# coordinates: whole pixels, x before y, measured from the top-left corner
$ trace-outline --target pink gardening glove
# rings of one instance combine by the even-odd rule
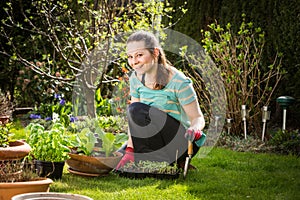
[[[125,154],[120,161],[117,166],[116,169],[117,170],[122,167],[129,162],[134,162],[134,149],[131,147],[127,147],[125,150]]]
[[[196,141],[200,139],[202,135],[202,133],[199,129],[199,131],[195,131],[191,129],[187,129],[186,133],[185,134],[185,138],[190,141],[192,141],[190,142]]]

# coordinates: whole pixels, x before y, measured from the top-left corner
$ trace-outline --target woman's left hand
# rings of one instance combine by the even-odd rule
[[[188,129],[187,130],[185,134],[185,138],[190,141],[192,142],[195,141],[199,140],[201,138],[202,134],[201,130],[195,130],[190,128]]]

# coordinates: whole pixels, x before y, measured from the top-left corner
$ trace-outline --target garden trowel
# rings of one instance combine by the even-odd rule
[[[185,179],[187,173],[190,161],[192,157],[193,151],[193,144],[189,139],[188,141],[188,157],[187,155],[184,168],[184,172],[183,174]]]

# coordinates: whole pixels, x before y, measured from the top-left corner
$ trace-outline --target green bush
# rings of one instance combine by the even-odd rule
[[[226,118],[235,119],[230,130],[233,134],[238,135],[242,132],[242,128],[241,105],[247,105],[247,114],[248,132],[254,135],[261,133],[261,108],[269,104],[277,86],[284,72],[281,67],[281,57],[279,53],[273,58],[270,58],[270,63],[267,65],[262,62],[265,40],[265,34],[260,27],[256,27],[253,22],[247,22],[244,14],[238,31],[234,31],[230,23],[223,27],[216,23],[211,24],[208,31],[202,30],[204,38],[202,41],[204,49],[213,59],[221,74],[223,83],[225,87],[227,99],[227,105]]]
[[[276,152],[278,152],[286,154],[300,155],[300,135],[299,130],[292,130],[284,131],[280,130],[276,132],[275,133],[272,137],[269,142],[269,144],[274,146]]]

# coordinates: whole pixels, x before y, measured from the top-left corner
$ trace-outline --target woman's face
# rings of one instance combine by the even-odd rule
[[[153,56],[148,49],[145,48],[145,46],[144,41],[132,41],[134,42],[129,42],[127,45],[127,49],[128,61],[129,65],[135,70],[137,74],[144,74],[148,72],[149,73],[154,67],[154,58]]]

